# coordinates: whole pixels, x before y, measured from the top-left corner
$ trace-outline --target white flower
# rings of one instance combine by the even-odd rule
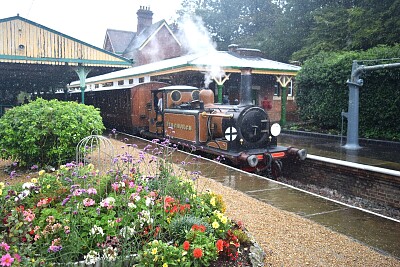
[[[102,227],[97,227],[99,226],[94,225],[90,231],[91,234],[93,235],[98,234],[102,236],[104,236],[104,233]]]
[[[104,259],[110,262],[113,261],[115,261],[118,255],[118,253],[117,248],[114,248],[110,246],[108,247],[107,247],[103,250],[104,256],[103,254],[103,259]]]
[[[137,206],[133,203],[129,202],[128,204],[128,208],[133,209],[135,209]]]
[[[35,184],[31,182],[27,182],[22,185],[22,189],[30,189],[36,186],[35,185]]]
[[[85,264],[96,264],[96,262],[100,260],[100,257],[98,252],[91,250],[85,257],[84,255]]]
[[[133,237],[136,232],[134,227],[124,226],[126,227],[123,227],[120,231],[121,236],[124,238],[129,238]]]
[[[151,203],[152,206],[154,203],[152,198],[148,197],[147,199],[146,197],[146,202],[145,203],[147,207],[149,207]]]

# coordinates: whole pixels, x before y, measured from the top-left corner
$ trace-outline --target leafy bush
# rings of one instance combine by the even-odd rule
[[[341,131],[341,110],[348,111],[348,86],[346,81],[350,78],[353,60],[363,61],[363,65],[376,65],[397,62],[395,61],[380,61],[375,59],[400,58],[400,44],[392,47],[381,46],[365,51],[357,52],[353,51],[345,52],[320,53],[311,59],[305,62],[296,79],[298,87],[297,98],[301,118],[306,121],[311,121],[323,129],[335,129]],[[400,80],[400,68],[393,68],[370,71],[363,73],[361,77],[364,81],[364,85],[360,89],[360,118],[359,129],[361,137],[395,140],[400,140],[400,100],[400,92],[396,87]]]
[[[57,166],[74,158],[76,146],[81,139],[89,135],[93,132],[100,134],[105,129],[99,111],[92,106],[88,106],[74,102],[63,102],[56,100],[47,101],[40,98],[25,105],[16,107],[6,112],[0,119],[0,158],[7,159],[11,159],[19,162],[21,166],[31,166],[35,165],[44,166]]]
[[[191,215],[186,215],[182,216],[177,216],[172,219],[171,222],[168,227],[169,235],[175,242],[179,244],[185,241],[186,235],[191,229],[193,225],[204,225],[205,228],[207,232],[213,232],[213,230],[211,226],[202,218]]]

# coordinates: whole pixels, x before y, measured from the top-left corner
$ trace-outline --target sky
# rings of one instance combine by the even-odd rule
[[[148,6],[153,13],[153,23],[165,19],[168,23],[172,22],[175,17],[176,12],[180,7],[182,0],[77,0],[0,0],[0,19],[16,16],[18,14],[22,17],[90,44],[102,48],[107,28],[112,29],[131,31],[136,32],[137,26],[137,17],[136,13],[140,6]]]

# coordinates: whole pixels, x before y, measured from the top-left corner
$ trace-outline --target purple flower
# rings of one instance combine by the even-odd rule
[[[17,174],[16,171],[11,171],[10,176],[10,178],[14,178],[16,175]]]
[[[71,195],[68,195],[62,202],[62,206],[65,206],[66,204],[70,199]]]
[[[55,246],[51,245],[48,250],[49,254],[51,252],[57,252],[61,250],[62,248],[62,246]]]
[[[38,169],[38,165],[33,165],[31,168],[31,170],[37,170]]]

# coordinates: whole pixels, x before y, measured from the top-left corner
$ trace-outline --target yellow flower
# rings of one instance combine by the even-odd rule
[[[0,197],[2,194],[2,189],[0,189]]]
[[[157,248],[153,248],[151,252],[152,256],[153,255],[157,254]]]
[[[66,169],[66,165],[60,165],[59,169],[62,170]]]
[[[49,185],[47,185],[46,188],[48,189],[52,186]]]
[[[42,176],[45,172],[45,170],[40,170],[39,172],[39,176]]]
[[[36,178],[32,178],[31,181],[33,183],[37,183],[38,181]]]
[[[213,224],[212,222],[212,227],[215,229],[219,228],[219,223],[218,222],[214,220]]]
[[[210,200],[210,204],[213,206],[217,205],[216,204],[216,200],[215,197],[212,197]]]
[[[89,170],[93,170],[94,169],[94,165],[91,163],[87,165],[87,166]]]
[[[221,222],[224,224],[228,223],[227,222],[227,217],[226,216],[222,216],[224,217],[220,218]]]
[[[169,264],[165,263],[164,262],[163,267],[168,267],[168,265]]]
[[[0,189],[4,189],[5,185],[4,182],[0,182]]]

